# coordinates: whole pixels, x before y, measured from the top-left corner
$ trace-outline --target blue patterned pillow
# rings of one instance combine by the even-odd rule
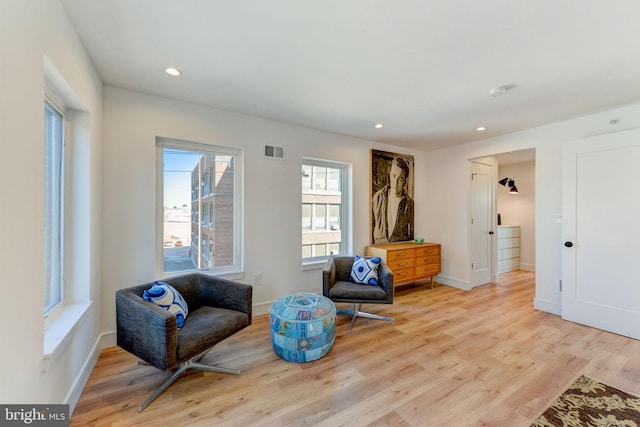
[[[381,262],[381,257],[365,258],[355,255],[354,261],[350,276],[350,281],[356,283],[374,285],[378,285],[378,268]]]
[[[151,287],[150,289],[144,291],[143,296],[144,299],[166,309],[170,312],[176,314],[176,322],[179,329],[183,326],[188,313],[188,307],[186,302],[180,293],[170,285],[164,282],[156,281]]]

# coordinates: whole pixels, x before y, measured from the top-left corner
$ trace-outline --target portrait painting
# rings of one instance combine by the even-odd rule
[[[371,240],[372,244],[379,244],[414,240],[414,156],[388,152],[371,149],[370,201],[370,218]]]

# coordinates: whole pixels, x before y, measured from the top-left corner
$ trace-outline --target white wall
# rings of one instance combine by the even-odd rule
[[[499,179],[506,177],[514,179],[518,191],[517,195],[510,194],[508,187],[497,186],[497,212],[501,214],[502,225],[519,225],[521,234],[520,243],[520,269],[531,271],[535,271],[535,161],[503,165],[499,165],[498,174]]]
[[[185,103],[114,87],[106,86],[104,90],[104,177],[103,244],[103,328],[111,332],[115,326],[114,296],[117,289],[154,280],[156,272],[155,246],[156,172],[156,136],[240,148],[244,150],[244,233],[245,277],[241,280],[251,284],[255,274],[262,274],[262,285],[254,286],[254,314],[266,313],[275,299],[293,292],[322,292],[321,270],[301,271],[301,164],[303,156],[351,163],[353,170],[353,251],[362,255],[369,240],[369,185],[370,149],[374,148],[415,155],[416,178],[416,235],[431,235],[425,225],[432,209],[420,189],[428,179],[423,153],[286,124]],[[280,146],[285,148],[285,160],[266,159],[263,154],[265,144]]]
[[[532,148],[536,148],[535,185],[535,232],[536,294],[534,306],[539,309],[559,314],[561,311],[559,285],[561,274],[562,224],[556,223],[556,216],[562,212],[562,146],[564,141],[577,140],[586,137],[640,127],[640,104],[594,114],[520,132],[470,143],[427,153],[426,160],[428,175],[427,185],[424,191],[427,199],[434,207],[433,215],[429,216],[426,226],[431,232],[430,238],[443,244],[443,272],[438,278],[441,282],[462,288],[468,288],[470,281],[470,262],[468,232],[468,189],[467,185],[468,159],[483,157],[506,152]],[[619,125],[612,126],[609,121],[614,118],[620,118]]]
[[[58,0],[3,0],[0,4],[0,140],[2,151],[0,158],[0,269],[2,276],[2,309],[0,313],[0,336],[3,342],[0,357],[0,403],[72,403],[87,371],[83,368],[95,357],[101,331],[99,323],[100,299],[100,240],[102,84]],[[78,131],[69,142],[74,152],[68,163],[68,171],[83,178],[82,182],[71,183],[68,188],[68,211],[74,220],[67,224],[69,252],[72,256],[68,263],[70,286],[83,286],[82,297],[95,302],[61,347],[47,361],[43,360],[44,348],[44,123],[45,71],[56,82],[69,104],[85,111],[73,114],[79,122]]]

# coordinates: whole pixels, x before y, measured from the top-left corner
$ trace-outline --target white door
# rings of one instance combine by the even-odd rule
[[[471,282],[472,287],[478,286],[491,282],[491,267],[492,255],[491,248],[493,231],[492,230],[493,222],[492,205],[493,191],[494,185],[492,185],[492,166],[472,161],[471,188],[471,268],[472,273]]]
[[[565,144],[563,162],[563,260],[562,318],[633,338],[640,339],[640,222],[640,192],[637,187],[640,182],[640,129],[589,138]]]

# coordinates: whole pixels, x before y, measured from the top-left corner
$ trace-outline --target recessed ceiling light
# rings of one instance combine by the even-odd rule
[[[180,76],[181,74],[181,72],[177,69],[173,67],[168,67],[166,68],[165,69],[165,73],[171,76]]]
[[[479,132],[486,131],[487,129],[487,127],[485,126],[481,126],[475,129]]]
[[[378,123],[373,126],[377,129],[380,129],[384,127],[385,126],[381,123]]]

